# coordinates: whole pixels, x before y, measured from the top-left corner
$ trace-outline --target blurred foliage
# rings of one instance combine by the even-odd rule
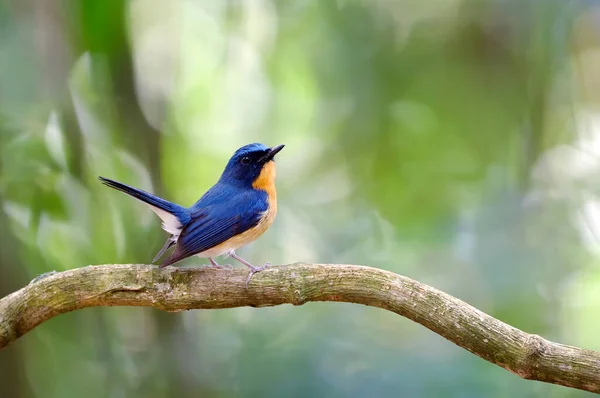
[[[600,4],[593,1],[456,0],[192,1],[6,0],[0,3],[0,271],[0,295],[8,294],[40,273],[94,264],[149,262],[164,240],[157,218],[138,202],[100,186],[97,175],[114,178],[189,206],[214,182],[234,149],[250,142],[287,145],[278,160],[279,217],[270,232],[241,253],[255,263],[324,262],[365,264],[394,271],[433,285],[522,330],[568,344],[599,350],[600,271],[599,257],[600,93]],[[458,348],[420,326],[390,313],[354,305],[315,303],[296,308],[241,309],[164,314],[150,309],[96,308],[65,315],[48,322],[0,354],[0,397],[390,396],[526,396],[583,397],[589,394],[560,387],[525,381]],[[191,258],[185,265],[199,265],[201,260]]]

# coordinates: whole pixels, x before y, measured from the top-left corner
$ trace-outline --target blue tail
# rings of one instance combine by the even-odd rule
[[[175,216],[179,221],[181,225],[185,225],[189,222],[190,218],[188,210],[181,206],[168,201],[144,191],[110,179],[105,178],[100,176],[99,178],[102,183],[107,186],[125,193],[153,207],[157,208]]]

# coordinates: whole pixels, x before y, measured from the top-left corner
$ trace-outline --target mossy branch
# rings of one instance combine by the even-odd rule
[[[18,291],[0,299],[0,348],[3,348],[45,321],[60,314],[83,308],[97,306],[148,306],[172,312],[194,309],[230,308],[244,306],[260,307],[284,304],[301,305],[310,301],[332,301],[362,304],[389,310],[417,322],[461,347],[523,378],[556,384],[594,392],[600,392],[600,353],[551,342],[539,336],[526,333],[508,325],[445,293],[419,282],[393,273],[370,267],[347,265],[295,264],[281,267],[272,267],[255,275],[246,290],[245,284],[247,273],[246,269],[222,270],[211,268],[159,268],[148,265],[113,265],[93,266],[56,273],[32,283]]]

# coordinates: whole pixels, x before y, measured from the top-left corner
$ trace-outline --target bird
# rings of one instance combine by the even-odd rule
[[[275,186],[276,170],[274,156],[283,149],[284,145],[269,147],[260,143],[252,143],[237,149],[226,165],[218,181],[191,207],[184,207],[161,198],[153,194],[114,180],[99,176],[100,181],[107,186],[122,192],[146,204],[162,221],[162,227],[169,235],[165,243],[153,259],[153,264],[175,245],[174,251],[158,266],[163,268],[195,255],[204,258],[208,258],[212,267],[224,268],[215,261],[215,257],[224,255],[235,259],[249,268],[249,273],[246,280],[246,288],[254,274],[263,270],[271,264],[256,266],[237,255],[236,250],[253,242],[263,234],[273,223],[277,213],[277,195]]]

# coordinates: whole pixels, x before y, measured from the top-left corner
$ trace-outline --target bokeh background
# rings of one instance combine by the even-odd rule
[[[303,0],[185,0],[1,0],[0,13],[0,296],[14,291],[41,273],[96,264],[149,262],[165,240],[158,217],[137,202],[98,183],[98,175],[117,179],[189,206],[217,179],[232,151],[249,142],[287,145],[278,157],[279,216],[268,234],[239,253],[254,263],[322,262],[364,264],[404,274],[443,290],[516,327],[564,343],[600,351],[600,110],[600,3],[596,1],[534,0]],[[431,397],[586,397],[592,394],[523,380],[464,351],[415,323],[378,309],[335,303],[310,303],[300,307],[199,311],[171,314],[143,308],[93,308],[64,315],[47,322],[0,353],[0,397],[306,397]],[[203,260],[192,259],[184,265],[198,266]]]

